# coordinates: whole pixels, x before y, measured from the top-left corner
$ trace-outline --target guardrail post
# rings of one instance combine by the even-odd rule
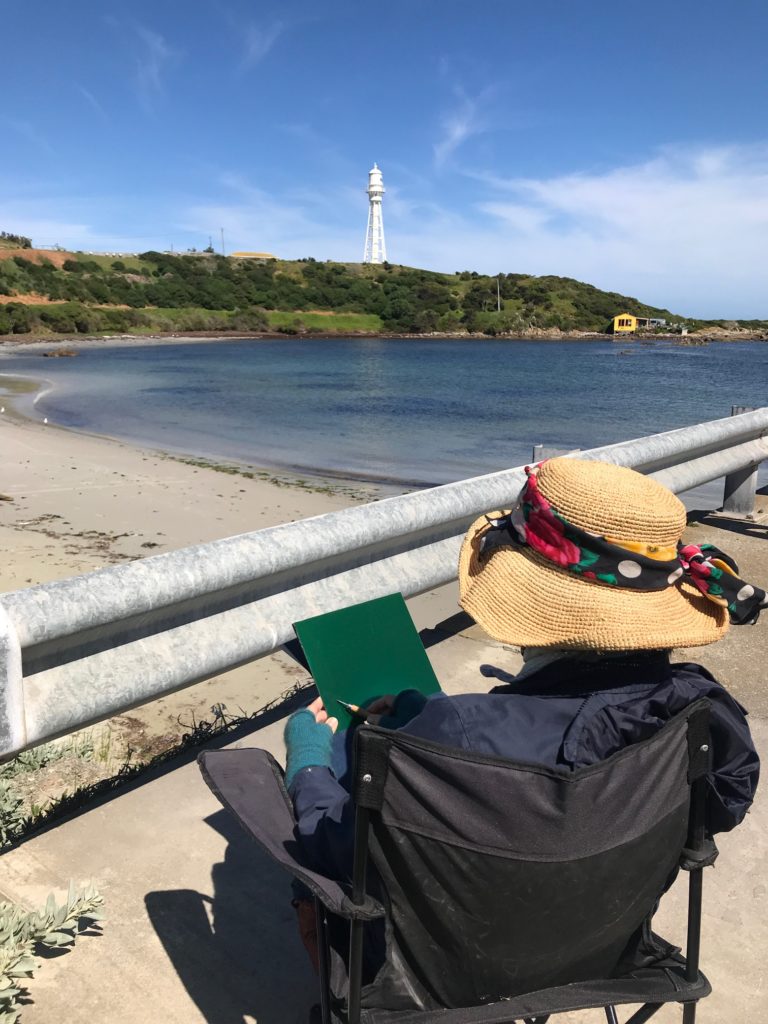
[[[722,512],[735,517],[753,518],[755,510],[755,497],[757,486],[759,463],[753,463],[725,477],[724,485],[724,495]],[[754,407],[732,406],[731,416],[754,411]]]
[[[24,747],[26,743],[26,734],[23,691],[21,650],[16,630],[4,609],[0,605],[0,761]]]
[[[532,450],[532,461],[534,464],[542,461],[546,459],[554,458],[580,452],[582,449],[560,448],[544,444],[535,444]]]

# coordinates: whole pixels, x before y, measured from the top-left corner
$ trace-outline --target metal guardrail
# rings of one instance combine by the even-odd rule
[[[523,467],[512,469],[176,551],[75,577],[0,595],[0,758],[264,656],[293,637],[293,621],[396,591],[411,597],[454,579],[461,538],[472,520],[487,510],[508,507],[524,482]],[[751,470],[768,457],[768,408],[579,453],[577,457],[614,462],[651,475],[677,493],[727,475]]]

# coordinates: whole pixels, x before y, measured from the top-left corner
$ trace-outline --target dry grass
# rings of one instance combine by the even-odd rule
[[[65,261],[73,258],[72,253],[64,251],[15,248],[0,248],[0,260],[21,257],[30,262],[38,264],[42,264],[46,262],[52,263],[57,268],[61,269]]]

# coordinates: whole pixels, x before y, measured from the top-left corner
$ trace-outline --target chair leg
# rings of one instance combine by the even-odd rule
[[[614,1005],[609,1005],[604,1007],[605,1014],[606,1016],[607,1024],[619,1024]]]
[[[683,1024],[695,1024],[697,1002],[690,1002],[683,1005]]]
[[[624,1024],[646,1024],[664,1004],[658,1003],[649,1003],[643,1005],[640,1009],[627,1020]]]
[[[315,898],[315,908],[317,920],[318,953],[319,967],[321,1019],[323,1024],[332,1024],[330,1004],[330,970],[326,913],[325,908],[319,899]]]

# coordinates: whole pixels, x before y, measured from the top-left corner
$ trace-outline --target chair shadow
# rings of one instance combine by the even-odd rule
[[[212,868],[213,897],[188,889],[150,892],[144,897],[148,916],[183,985],[208,1024],[301,1024],[308,1020],[309,1007],[319,999],[318,983],[298,936],[291,900],[290,879],[240,829],[223,809],[204,820],[228,841],[224,860]]]

